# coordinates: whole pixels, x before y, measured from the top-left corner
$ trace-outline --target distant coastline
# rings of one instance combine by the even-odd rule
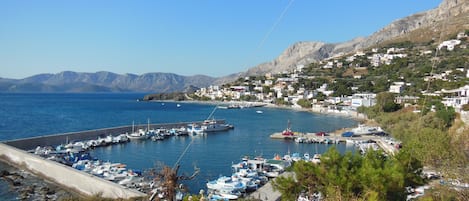
[[[305,108],[295,107],[283,105],[278,105],[270,103],[257,102],[241,101],[217,101],[209,100],[211,101],[191,100],[144,100],[151,102],[172,102],[189,103],[193,103],[211,105],[221,106],[234,105],[248,106],[253,105],[258,105],[262,104],[264,106],[262,107],[281,109],[293,110],[297,111],[310,112],[315,114],[330,115],[334,115],[353,119],[357,121],[365,123],[371,121],[371,120],[367,118],[364,114],[359,113],[355,111],[347,111],[343,112],[335,110],[330,110],[326,108],[320,108],[316,107],[310,108]]]

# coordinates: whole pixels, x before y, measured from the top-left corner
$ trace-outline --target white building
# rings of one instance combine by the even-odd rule
[[[358,93],[353,95],[351,99],[351,104],[349,104],[353,107],[358,107],[363,106],[368,107],[372,106],[376,104],[376,94],[374,93]]]
[[[443,99],[442,103],[446,106],[450,106],[455,108],[456,111],[461,111],[462,106],[466,104],[469,104],[469,85],[466,85],[457,89],[449,90],[444,90],[444,88],[441,92],[445,94],[449,94],[453,96],[443,98]]]
[[[438,49],[440,50],[444,47],[446,47],[448,51],[452,51],[456,45],[458,45],[462,42],[459,40],[454,39],[452,40],[444,41],[440,44],[438,45]]]
[[[395,93],[400,94],[404,89],[405,83],[403,82],[395,82],[390,86],[389,91],[391,93]]]

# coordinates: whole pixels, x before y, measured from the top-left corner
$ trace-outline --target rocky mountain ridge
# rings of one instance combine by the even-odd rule
[[[388,41],[401,40],[425,40],[427,41],[452,34],[457,31],[463,31],[469,28],[469,0],[443,0],[441,4],[436,8],[431,10],[415,14],[395,21],[370,36],[357,38],[346,42],[340,43],[308,42],[298,42],[289,47],[278,57],[272,61],[260,64],[243,72],[225,78],[225,80],[233,80],[235,76],[261,75],[267,73],[278,73],[295,68],[298,65],[305,65],[335,56],[347,54],[360,50],[387,43]],[[415,34],[418,38],[413,38]],[[446,32],[441,33],[442,30]]]
[[[202,75],[188,76],[183,76],[170,73],[147,73],[142,75],[128,74],[123,75],[104,71],[93,73],[82,73],[69,71],[65,71],[55,74],[41,74],[17,80],[11,79],[0,79],[0,91],[7,92],[159,92],[157,93],[168,92],[183,91],[187,89],[193,88],[193,86],[206,87],[213,83],[216,78]]]
[[[66,71],[56,74],[41,74],[22,79],[10,79],[0,78],[0,92],[149,92],[156,93],[182,91],[196,87],[204,87],[214,84],[218,85],[236,80],[240,77],[255,75],[262,75],[266,73],[277,73],[293,69],[298,65],[305,65],[336,56],[349,54],[356,51],[393,42],[404,41],[420,42],[437,41],[444,37],[469,29],[469,0],[444,0],[437,8],[409,16],[395,21],[367,37],[362,37],[341,43],[307,42],[308,41],[298,42],[289,47],[273,61],[262,63],[246,71],[218,78],[200,75],[192,76],[182,76],[170,73],[149,73],[141,75],[128,74],[122,75],[109,72],[81,73]]]

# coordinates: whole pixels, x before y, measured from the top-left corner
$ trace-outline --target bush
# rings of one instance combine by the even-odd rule
[[[469,111],[469,104],[466,104],[462,106],[462,110],[465,111]]]

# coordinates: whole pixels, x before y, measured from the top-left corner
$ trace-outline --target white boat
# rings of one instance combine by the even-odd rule
[[[233,127],[229,124],[219,123],[215,120],[206,120],[202,123],[201,128],[204,132],[210,132],[225,131],[230,129]]]
[[[315,164],[319,164],[320,163],[320,159],[321,155],[319,154],[314,154],[312,160],[311,158],[311,162]]]
[[[379,127],[375,127],[369,126],[363,124],[359,124],[357,128],[354,128],[351,130],[354,134],[359,135],[367,135],[376,133],[384,131]]]
[[[195,135],[199,135],[204,134],[204,130],[201,128],[202,127],[194,123],[193,124],[189,124],[187,128],[188,133]]]
[[[206,184],[208,189],[210,190],[219,191],[223,190],[224,191],[237,191],[244,192],[246,189],[246,185],[240,181],[233,181],[231,177],[222,176],[215,180],[211,181],[210,181]]]
[[[256,113],[261,114],[264,112],[260,110],[257,110]]]
[[[75,153],[83,152],[87,146],[86,147],[85,143],[81,142],[76,142],[74,143],[70,143],[65,145],[64,147],[66,152]]]
[[[137,129],[139,130],[135,132],[134,126],[134,122],[132,125],[132,133],[128,134],[127,133],[127,137],[131,140],[139,140],[146,139],[150,136],[148,132],[142,129]]]
[[[164,140],[164,136],[160,134],[156,134],[152,136],[151,137],[152,142],[153,141]]]
[[[233,194],[224,192],[214,192],[209,195],[209,199],[212,200],[217,200],[215,201],[222,200],[236,200],[241,196],[239,196],[234,193]]]
[[[118,184],[125,186],[131,186],[142,183],[143,182],[143,178],[134,173],[129,173],[126,177],[126,178],[118,182]]]
[[[127,137],[131,140],[138,140],[147,139],[148,137],[147,133],[142,129],[138,129],[138,131],[137,132],[133,132],[129,134],[127,134]]]

